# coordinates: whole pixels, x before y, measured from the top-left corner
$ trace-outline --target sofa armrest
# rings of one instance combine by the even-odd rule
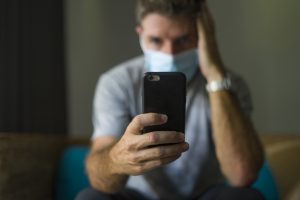
[[[262,140],[265,147],[266,156],[270,164],[270,166],[278,183],[279,188],[282,199],[286,200],[290,200],[291,193],[294,189],[300,180],[300,175],[299,171],[300,167],[300,162],[299,158],[300,152],[300,136],[294,135],[287,135],[281,134],[283,135],[266,135],[262,136]]]
[[[60,154],[66,143],[66,138],[67,137],[47,134],[12,134],[10,133],[6,134],[2,133],[0,136],[0,199],[13,200],[17,200],[21,199],[26,200],[41,200],[39,199],[47,200],[53,199],[54,178]]]

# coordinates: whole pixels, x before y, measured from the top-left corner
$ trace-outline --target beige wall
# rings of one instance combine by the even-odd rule
[[[217,25],[219,45],[226,65],[243,75],[249,84],[252,93],[255,109],[253,117],[257,130],[265,132],[285,132],[300,133],[300,120],[298,116],[300,109],[296,106],[300,99],[299,78],[300,68],[300,28],[299,24],[300,14],[297,9],[300,5],[300,1],[294,0],[281,1],[277,0],[229,0],[223,1],[211,0],[210,3]],[[66,49],[68,73],[69,121],[70,133],[75,136],[90,136],[92,131],[91,117],[92,101],[95,86],[98,76],[110,67],[124,60],[140,53],[136,35],[134,31],[135,24],[133,0],[126,1],[114,0],[66,0]]]

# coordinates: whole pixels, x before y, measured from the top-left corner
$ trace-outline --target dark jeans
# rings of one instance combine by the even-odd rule
[[[200,196],[192,199],[193,200],[264,200],[264,199],[260,192],[254,189],[250,188],[239,188],[229,187],[221,185],[219,185],[209,189]],[[136,191],[128,189],[123,189],[120,193],[112,195],[105,194],[100,192],[93,189],[85,189],[74,199],[77,200],[149,200],[141,194]]]

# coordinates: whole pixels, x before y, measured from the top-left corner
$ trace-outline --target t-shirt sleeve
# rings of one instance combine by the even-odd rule
[[[93,105],[93,125],[94,129],[92,138],[94,139],[100,136],[110,136],[121,137],[130,121],[129,111],[126,90],[124,84],[110,76],[106,75],[102,75],[98,81],[95,93]]]
[[[253,106],[249,88],[245,81],[240,77],[234,74],[230,73],[231,78],[232,82],[233,89],[239,101],[241,107],[246,114],[250,117],[251,114],[253,110]]]

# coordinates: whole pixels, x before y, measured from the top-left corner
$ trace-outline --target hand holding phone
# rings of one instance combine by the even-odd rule
[[[114,170],[121,174],[136,175],[140,175],[172,162],[180,157],[182,153],[188,150],[189,146],[186,142],[183,134],[185,130],[185,113],[186,91],[186,79],[184,74],[177,72],[147,72],[144,77],[143,104],[144,114],[136,116],[128,126],[121,139],[115,144],[111,150],[111,154],[114,158],[115,168]],[[167,115],[166,119],[162,114]],[[141,134],[141,129],[144,134]]]

